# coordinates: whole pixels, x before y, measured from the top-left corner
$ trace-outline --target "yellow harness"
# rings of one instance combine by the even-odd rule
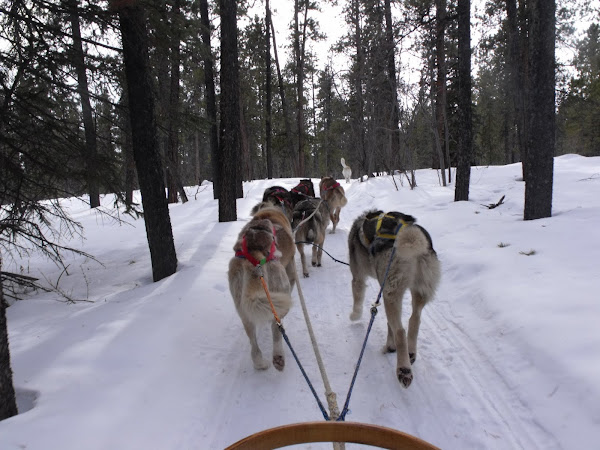
[[[378,238],[386,240],[395,240],[398,233],[407,223],[401,218],[391,215],[387,213],[382,213],[375,217],[366,220],[377,220],[374,236],[372,242],[363,230],[361,234],[366,242],[367,246],[369,246]],[[393,233],[382,232],[381,229],[384,218],[392,219],[399,222],[397,226]]]
[[[399,232],[406,223],[403,219],[399,219],[398,225],[393,234],[380,232],[382,224],[384,218],[390,218],[398,221],[398,218],[389,214],[381,213],[378,217],[375,232],[375,238],[378,238],[394,240]]]

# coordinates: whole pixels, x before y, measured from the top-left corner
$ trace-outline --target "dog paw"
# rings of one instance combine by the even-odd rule
[[[409,356],[411,364],[414,364],[416,360],[416,352],[414,353],[409,353]]]
[[[317,262],[314,262],[313,260],[312,265],[313,267],[317,266]]]
[[[399,381],[402,385],[404,388],[408,388],[413,380],[413,376],[412,372],[410,368],[405,368],[401,367],[397,369],[397,376]]]
[[[386,344],[383,348],[383,353],[395,353],[396,351],[396,350],[395,346],[388,345]]]
[[[303,274],[304,278],[308,278],[309,277],[309,273],[308,272],[304,272]]]
[[[285,363],[285,359],[283,355],[274,355],[273,358],[273,365],[278,371],[282,371],[284,369]]]
[[[357,311],[353,311],[350,315],[350,319],[351,321],[355,321],[359,320],[362,316],[362,311],[356,312]]]
[[[269,363],[266,359],[262,358],[252,361],[254,362],[254,368],[257,370],[265,370],[269,367]]]

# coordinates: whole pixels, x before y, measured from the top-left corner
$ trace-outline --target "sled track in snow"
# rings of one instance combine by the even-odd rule
[[[426,398],[430,402],[448,402],[451,397],[465,398],[464,405],[478,405],[478,411],[467,410],[461,411],[461,405],[448,405],[447,410],[458,409],[457,413],[465,413],[465,427],[457,443],[478,435],[489,438],[486,442],[473,442],[474,447],[481,444],[486,448],[530,449],[534,448],[555,449],[560,448],[553,435],[536,421],[527,405],[523,403],[516,392],[486,354],[494,349],[482,349],[474,339],[468,335],[460,323],[451,318],[450,303],[446,301],[435,301],[425,308],[420,335],[420,346],[419,357],[427,368],[426,376],[419,379],[419,386],[427,397],[430,384],[442,385],[449,395]],[[439,423],[443,423],[444,417],[438,416]]]

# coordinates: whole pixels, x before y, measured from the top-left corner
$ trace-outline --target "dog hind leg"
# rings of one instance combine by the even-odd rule
[[[305,246],[302,244],[297,244],[297,249],[300,255],[303,273],[303,275],[306,279],[309,275],[308,269],[306,264],[306,260],[303,248]]]
[[[339,222],[339,218],[341,207],[340,208],[339,206],[335,208],[331,216],[332,224],[332,229],[331,233],[334,234],[338,223]]]
[[[354,321],[359,320],[362,316],[364,299],[365,295],[366,285],[365,280],[366,279],[354,276],[352,280],[353,306],[352,312],[350,316],[350,320]]]
[[[423,308],[427,302],[427,299],[423,297],[420,293],[412,291],[412,313],[409,320],[408,335],[408,351],[411,364],[415,362],[417,355],[417,341],[420,324],[421,314]]]
[[[324,237],[323,233],[319,232],[318,237],[315,241],[313,246],[312,261],[313,266],[321,267],[321,262],[323,250],[324,241]]]
[[[284,350],[282,340],[282,334],[276,321],[274,319],[271,326],[272,330],[273,340],[273,365],[278,371],[282,371],[285,366],[285,361]]]
[[[295,267],[295,263],[293,259],[286,265],[285,270],[287,275],[290,283],[290,293],[292,292],[296,281]]]
[[[267,360],[263,358],[262,353],[258,345],[256,333],[256,328],[255,324],[251,322],[246,320],[242,320],[244,328],[247,334],[250,341],[251,347],[251,356],[255,369],[260,370],[264,370],[268,368],[269,364]]]
[[[395,343],[397,358],[397,367],[396,372],[398,380],[405,388],[410,387],[413,377],[410,360],[408,353],[408,345],[406,333],[401,321],[402,299],[406,288],[397,288],[391,291],[384,292],[384,303],[388,325],[388,340],[390,333],[393,338]]]

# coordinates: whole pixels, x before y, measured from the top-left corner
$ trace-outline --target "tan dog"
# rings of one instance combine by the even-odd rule
[[[431,237],[425,229],[415,224],[416,219],[410,216],[395,212],[385,214],[381,211],[372,210],[365,213],[355,220],[348,236],[350,268],[352,274],[353,310],[349,318],[354,321],[359,319],[362,315],[367,276],[376,278],[381,286],[384,282],[383,296],[388,326],[387,342],[384,351],[389,352],[397,352],[397,378],[405,388],[411,384],[413,377],[411,366],[417,355],[417,340],[422,309],[432,299],[440,280],[441,274],[440,264],[432,245]],[[409,320],[408,335],[402,325],[401,318],[403,295],[408,288],[412,293],[412,314]],[[389,263],[389,270],[386,276]]]
[[[329,211],[325,203],[318,198],[311,198],[300,202],[295,206],[293,214],[293,227],[295,231],[295,236],[296,242],[307,242],[318,244],[312,246],[312,266],[321,266],[322,249],[325,239],[326,233],[326,229],[329,223]],[[309,277],[308,267],[307,266],[303,249],[305,244],[297,243],[297,249],[300,254],[303,272],[304,277]]]
[[[268,368],[269,362],[263,358],[257,339],[257,327],[264,323],[271,323],[273,342],[272,363],[277,370],[283,370],[285,362],[281,335],[260,277],[262,273],[275,310],[281,320],[287,314],[292,304],[291,292],[292,286],[285,265],[293,264],[295,249],[289,223],[281,211],[273,207],[261,209],[255,216],[241,231],[234,247],[237,255],[230,260],[228,276],[230,290],[237,311],[251,344],[251,356],[255,369],[262,370]]]
[[[320,182],[319,187],[320,193],[320,197],[326,202],[329,209],[330,218],[333,226],[331,233],[335,233],[336,227],[339,221],[339,217],[342,206],[343,208],[347,203],[347,199],[345,196],[345,192],[342,186],[332,177],[323,177]]]

